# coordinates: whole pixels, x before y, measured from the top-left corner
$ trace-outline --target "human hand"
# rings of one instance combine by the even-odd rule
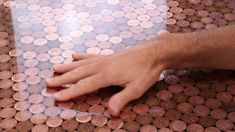
[[[150,43],[141,45],[127,49],[123,51],[109,55],[100,55],[82,54],[78,54],[72,55],[75,61],[71,63],[67,64],[60,64],[53,66],[54,71],[58,73],[62,73],[62,75],[46,80],[47,85],[50,87],[57,87],[73,83],[74,85],[67,89],[64,89],[54,94],[54,98],[59,101],[63,101],[92,92],[105,87],[116,85],[123,87],[123,90],[117,93],[110,98],[108,105],[109,112],[113,115],[118,115],[120,111],[126,104],[132,100],[136,99],[143,95],[159,78],[161,72],[164,68],[160,61],[156,60],[155,54],[156,50],[152,48],[154,44]]]

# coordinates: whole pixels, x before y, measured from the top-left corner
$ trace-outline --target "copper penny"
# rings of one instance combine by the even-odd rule
[[[48,118],[46,122],[46,126],[47,125],[50,127],[57,127],[61,125],[63,121],[61,118],[57,117],[50,117],[52,118]]]
[[[29,110],[32,114],[33,113],[37,114],[42,112],[45,111],[45,105],[38,103],[39,104],[34,104],[30,106]]]
[[[15,119],[19,121],[25,121],[29,119],[31,119],[29,118],[33,115],[28,111],[19,111],[21,112],[17,112],[15,115]]]
[[[75,118],[78,122],[82,123],[86,123],[90,121],[92,119],[92,115],[91,115],[87,113],[78,113]]]
[[[108,121],[106,117],[101,115],[97,115],[93,116],[93,117],[91,121],[92,124],[96,126],[100,126],[100,127],[105,125],[107,122]]]
[[[0,117],[3,118],[9,118],[13,117],[16,113],[16,110],[12,108],[5,108],[1,110],[0,113]]]
[[[20,132],[28,132],[33,128],[33,124],[29,121],[21,121],[23,122],[19,122],[16,126],[16,129]]]
[[[39,125],[35,125],[32,129],[32,132],[48,132],[49,128],[47,125],[43,124],[37,124]]]
[[[74,110],[68,109],[64,109],[60,114],[60,116],[62,119],[69,120],[75,117],[76,116],[76,112]]]
[[[17,124],[17,123],[16,119],[12,118],[6,118],[2,120],[1,119],[0,126],[1,128],[9,130],[10,129],[14,128]]]
[[[169,124],[170,128],[174,130],[175,131],[182,131],[186,129],[186,125],[183,121],[177,120],[175,120]]]
[[[192,124],[188,125],[186,130],[189,132],[204,132],[204,129],[201,125],[197,124]]]
[[[30,121],[34,124],[41,124],[45,122],[46,122],[47,118],[48,117],[44,114],[40,113],[41,114],[36,114],[31,116]]]
[[[123,128],[128,131],[139,131],[140,129],[140,124],[136,123],[138,122],[133,121],[129,121],[125,123]]]
[[[71,120],[67,120],[62,123],[62,128],[66,130],[71,131],[75,130],[78,126],[78,122],[74,119],[69,119]]]

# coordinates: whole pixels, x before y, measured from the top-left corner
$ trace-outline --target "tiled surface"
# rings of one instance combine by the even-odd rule
[[[54,131],[58,132],[63,131],[94,131],[98,132],[119,131],[165,132],[178,131],[201,132],[234,131],[235,113],[235,80],[232,72],[224,71],[196,70],[191,70],[167,71],[165,79],[156,83],[144,96],[125,107],[118,118],[110,117],[106,109],[106,105],[109,97],[115,92],[117,88],[111,88],[80,97],[71,101],[55,103],[51,95],[55,90],[53,89],[45,90],[46,86],[42,80],[53,76],[51,69],[52,65],[60,63],[67,63],[71,62],[71,53],[80,52],[84,52],[96,54],[110,54],[150,39],[167,30],[170,32],[187,32],[208,30],[235,23],[235,2],[231,0],[187,0],[170,1],[156,0],[64,0],[59,1],[51,0],[26,0],[6,1],[0,0],[0,87],[0,131],[19,131],[23,132],[32,130],[34,132]]]

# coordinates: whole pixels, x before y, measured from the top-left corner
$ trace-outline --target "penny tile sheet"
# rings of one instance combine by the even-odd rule
[[[152,132],[171,132],[176,131],[199,132],[230,132],[234,131],[235,113],[235,82],[234,73],[227,71],[216,71],[203,69],[189,70],[182,69],[177,71],[173,70],[164,71],[163,75],[164,79],[158,82],[139,99],[133,101],[126,106],[121,112],[119,117],[111,117],[107,109],[107,103],[111,95],[121,89],[113,87],[82,96],[67,102],[56,102],[51,96],[59,89],[53,89],[47,88],[43,80],[54,76],[51,66],[55,64],[68,63],[72,61],[71,54],[78,52],[84,52],[94,54],[102,54],[107,55],[141,43],[145,41],[153,38],[164,32],[189,32],[205,30],[211,30],[223,26],[234,24],[235,20],[235,1],[229,0],[107,0],[0,0],[0,131],[11,132],[25,132],[29,131],[36,132],[62,132],[66,131],[95,132],[122,132],[129,131]]]

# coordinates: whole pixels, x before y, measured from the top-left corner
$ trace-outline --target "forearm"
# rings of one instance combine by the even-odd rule
[[[175,34],[170,34],[161,36],[152,43],[155,43],[155,58],[158,58],[160,55],[160,60],[164,65],[166,69],[177,68],[205,68],[222,69],[226,69],[235,70],[235,26],[226,26],[228,27],[219,28],[215,30],[198,32],[189,33]]]

